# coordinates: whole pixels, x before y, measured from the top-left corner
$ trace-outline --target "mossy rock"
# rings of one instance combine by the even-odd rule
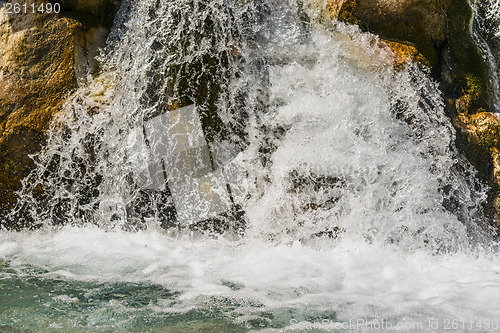
[[[494,114],[487,112],[480,112],[473,114],[460,114],[452,120],[457,130],[457,145],[479,172],[478,175],[483,182],[489,185],[490,189],[487,194],[487,201],[484,203],[485,213],[489,223],[500,237],[500,118]]]
[[[35,167],[30,155],[38,152],[44,144],[47,131],[54,116],[61,110],[66,99],[77,87],[77,75],[85,71],[83,67],[92,59],[87,58],[94,55],[107,30],[98,26],[85,31],[82,22],[65,16],[69,9],[65,7],[66,12],[59,14],[45,14],[39,13],[23,15],[3,15],[0,24],[0,84],[0,216],[16,204],[16,192],[21,188],[21,180]],[[96,16],[90,12],[85,12],[81,15]],[[35,5],[44,1],[36,0]]]
[[[65,18],[47,14],[37,14],[23,17],[22,22],[16,17],[0,25],[4,39],[3,51],[0,55],[0,69],[1,73],[0,86],[7,88],[0,93],[0,209],[10,209],[15,202],[14,192],[20,188],[20,182],[34,166],[29,155],[37,152],[43,144],[45,133],[55,113],[61,108],[63,101],[69,92],[77,86],[74,71],[74,32],[78,27]]]
[[[476,168],[479,172],[479,177],[490,185],[497,192],[500,188],[500,178],[493,176],[500,173],[500,169],[495,168],[494,160],[497,158],[497,153],[500,146],[500,118],[494,114],[487,112],[480,112],[475,114],[459,113],[453,120],[453,124],[457,130],[457,145],[460,150],[464,152],[467,158]]]
[[[418,51],[416,47],[409,45],[393,41],[387,40],[382,39],[382,42],[392,49],[394,53],[394,64],[396,68],[400,68],[408,62],[416,62],[421,64],[425,66],[430,66],[428,60]]]
[[[457,117],[466,127],[465,129],[468,134],[469,140],[472,144],[479,145],[486,149],[490,149],[494,147],[499,147],[500,137],[500,118],[492,113],[486,112],[482,112],[470,115],[466,114],[461,114]]]
[[[457,98],[466,93],[473,96],[473,103],[478,107],[488,108],[487,73],[486,65],[470,34],[470,28],[472,12],[467,0],[403,0],[399,1],[375,0],[345,0],[341,8],[338,19],[347,23],[359,25],[362,30],[374,33],[385,39],[408,45],[414,46],[427,61],[435,78],[441,81],[444,94],[448,97]]]
[[[338,20],[347,23],[355,25],[360,25],[360,23],[356,16],[355,17],[357,10],[357,0],[346,0],[342,5],[338,14]]]
[[[449,54],[443,60],[451,71],[452,82],[442,85],[445,95],[457,98],[468,93],[473,97],[473,102],[476,106],[481,107],[488,108],[488,96],[486,87],[488,86],[487,69],[486,63],[472,38],[469,33],[472,15],[472,11],[467,1],[463,0],[451,2],[448,12],[448,37],[446,45]]]
[[[383,38],[392,40],[415,46],[422,55],[427,59],[431,66],[437,65],[438,57],[435,45],[443,42],[446,38],[446,12],[450,1],[430,0],[409,0],[397,2],[391,2],[380,0],[347,0],[344,3],[339,14],[339,20],[352,24],[357,24],[364,30],[372,32],[379,35]]]

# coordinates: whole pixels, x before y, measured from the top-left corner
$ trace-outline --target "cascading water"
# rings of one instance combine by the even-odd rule
[[[483,56],[488,67],[489,87],[493,111],[500,112],[500,70],[498,66],[498,61],[500,61],[500,2],[497,0],[488,0],[486,1],[479,1],[471,2],[471,7],[473,10],[473,15],[471,27],[471,33],[475,40],[478,48]]]
[[[328,329],[350,320],[365,320],[361,323],[421,324],[430,330],[437,320],[440,329],[453,320],[479,331],[492,328],[500,314],[500,260],[484,248],[493,242],[481,211],[484,189],[474,181],[474,171],[454,149],[454,130],[443,112],[443,103],[436,85],[417,64],[394,70],[390,50],[381,45],[376,37],[339,23],[323,26],[315,23],[315,6],[302,3],[239,1],[149,0],[123,3],[102,59],[103,73],[69,99],[66,108],[51,130],[47,148],[35,157],[37,168],[25,181],[19,204],[11,216],[42,225],[40,232],[1,233],[0,258],[7,258],[0,278],[35,284],[40,304],[57,310],[56,318],[40,316],[32,326],[75,330],[98,327],[131,330],[166,327],[179,331],[206,325],[218,331],[249,328]],[[148,132],[147,124],[163,114],[176,114],[177,110],[192,110],[192,120],[198,115],[205,141],[195,147],[208,147],[210,163],[199,179],[220,173],[228,187],[214,187],[213,182],[195,183],[212,196],[227,191],[239,213],[227,214],[204,227],[191,218],[181,219],[178,198],[175,193],[179,180],[166,177],[169,190],[144,190],[156,182],[150,166],[160,162],[152,156],[160,136]],[[13,326],[14,312],[0,312],[1,321]],[[184,155],[201,162],[200,150]],[[189,202],[194,212],[200,209],[204,201]],[[29,287],[19,299],[31,298]],[[198,140],[194,129],[189,144]],[[224,232],[238,237],[217,237]],[[173,131],[170,123],[163,133]],[[16,296],[15,287],[6,291]],[[68,315],[81,310],[82,316]]]

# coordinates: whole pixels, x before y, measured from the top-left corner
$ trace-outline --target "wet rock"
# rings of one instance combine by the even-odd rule
[[[417,62],[425,66],[429,66],[429,62],[427,60],[414,46],[408,45],[398,42],[387,40],[382,40],[382,44],[383,43],[392,49],[393,53],[393,63],[396,68],[401,68],[405,63],[410,62]]]
[[[472,17],[472,10],[467,0],[403,0],[399,1],[387,0],[344,0],[338,15],[338,20],[357,25],[363,30],[378,34],[394,52],[394,63],[397,69],[407,61],[417,61],[430,67],[432,76],[440,82],[443,95],[449,102],[446,110],[457,130],[457,147],[478,170],[478,177],[491,188],[485,208],[489,213],[493,225],[500,226],[500,208],[500,158],[499,154],[500,122],[498,116],[485,111],[492,108],[491,93],[488,89],[488,75],[487,65],[480,52],[471,33]]]
[[[475,167],[479,171],[478,176],[491,187],[488,194],[488,198],[485,209],[491,224],[498,232],[500,225],[500,118],[495,114],[488,112],[482,112],[471,114],[460,112],[457,116],[453,118],[453,123],[457,131],[457,146],[463,151],[467,158]],[[471,103],[471,99],[470,95],[465,95],[456,101],[458,111],[467,110]]]
[[[382,37],[415,45],[416,48],[434,65],[437,61],[437,54],[433,43],[442,43],[446,38],[446,27],[447,21],[446,14],[450,1],[423,0],[408,0],[402,1],[378,0],[348,0],[345,1],[339,14],[339,20],[354,24],[360,25],[363,29],[376,33]]]
[[[96,15],[91,9],[90,2],[83,1],[65,2],[68,7],[63,8],[60,14],[35,13],[17,14],[7,14],[5,6],[0,9],[0,211],[12,208],[16,201],[15,192],[20,189],[21,181],[35,165],[29,155],[38,152],[44,143],[46,132],[53,117],[61,109],[66,98],[77,87],[79,82],[83,83],[88,75],[97,72],[98,66],[95,58],[98,48],[104,46],[105,39],[109,30],[97,20],[91,24],[77,20],[75,15],[65,16],[67,8],[90,10],[82,13],[81,17]],[[100,10],[106,8],[107,1],[94,1]],[[36,5],[43,3],[37,0],[29,2]]]
[[[108,28],[110,27],[113,21],[115,13],[121,1],[122,0],[59,0],[63,8],[64,14],[66,16],[71,17],[81,22],[86,26],[91,26],[102,25]]]
[[[486,65],[472,38],[470,31],[472,12],[467,0],[404,0],[400,1],[384,0],[345,0],[338,14],[338,20],[359,25],[363,30],[372,32],[394,43],[391,47],[398,44],[413,47],[427,60],[423,63],[430,65],[434,77],[442,82],[442,89],[446,96],[456,98],[460,97],[467,86],[469,78],[473,78],[481,88],[476,103],[484,107],[488,106],[488,97],[486,93],[487,79]],[[419,56],[417,60],[422,62],[423,58]]]
[[[462,135],[464,140],[462,147],[469,161],[474,164],[479,171],[492,181],[498,186],[500,185],[500,178],[495,180],[494,173],[500,173],[500,169],[495,171],[493,167],[493,156],[497,155],[494,150],[500,148],[500,118],[493,114],[488,112],[481,112],[474,114],[459,113],[453,120],[453,123],[459,135]]]
[[[325,21],[327,22],[332,20],[336,20],[338,17],[343,4],[347,0],[328,0],[325,2],[321,1],[317,1],[316,4],[319,7],[320,11],[320,18]]]

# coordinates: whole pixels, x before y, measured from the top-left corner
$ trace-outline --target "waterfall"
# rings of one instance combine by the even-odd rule
[[[453,250],[488,237],[480,204],[485,192],[474,180],[474,171],[459,155],[454,147],[454,131],[443,111],[443,103],[436,85],[418,65],[408,65],[400,71],[391,67],[391,51],[380,45],[376,37],[339,23],[323,26],[315,23],[310,7],[289,3],[220,0],[207,2],[194,0],[170,1],[124,2],[101,60],[103,73],[68,100],[65,111],[52,127],[47,148],[35,157],[38,168],[24,181],[20,204],[14,214],[22,214],[42,225],[70,224],[75,225],[95,224],[104,228],[145,229],[148,225],[180,230],[223,231],[237,225],[237,233],[282,242],[306,240],[319,235],[340,236],[361,235],[368,240],[378,239],[406,249],[428,247],[436,251]],[[158,120],[162,114],[190,119],[188,134]],[[186,157],[207,170],[187,172]],[[182,140],[192,149],[180,150]],[[152,150],[162,152],[162,156],[153,156]]]
[[[373,35],[340,22],[321,22],[317,1],[235,0],[124,0],[100,58],[101,72],[69,97],[50,130],[46,148],[32,157],[37,167],[24,181],[18,204],[9,219],[40,228],[18,232],[0,230],[0,290],[6,301],[0,303],[0,331],[114,331],[235,332],[253,330],[293,332],[350,330],[355,331],[497,331],[500,327],[500,259],[482,210],[487,188],[476,180],[475,170],[455,148],[455,131],[445,113],[441,94],[428,69],[411,63],[395,68],[393,51]]]

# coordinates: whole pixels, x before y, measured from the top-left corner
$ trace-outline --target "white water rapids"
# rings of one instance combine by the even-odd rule
[[[179,293],[175,300],[155,299],[144,306],[155,313],[184,313],[193,309],[219,308],[225,320],[254,329],[344,331],[343,323],[360,320],[356,331],[411,331],[494,331],[500,329],[500,263],[480,205],[485,190],[474,181],[474,171],[454,149],[454,131],[445,113],[437,86],[417,64],[396,70],[392,65],[392,53],[374,36],[337,22],[325,25],[315,23],[317,7],[248,1],[243,5],[238,1],[145,1],[124,3],[102,58],[104,71],[67,102],[67,112],[52,130],[48,148],[36,157],[39,166],[26,182],[23,201],[42,230],[30,232],[0,232],[0,256],[19,275],[27,266],[41,268],[43,278],[96,283],[115,281],[158,284]],[[238,181],[246,193],[240,203],[247,222],[244,236],[236,238],[162,229],[155,215],[147,218],[139,228],[131,227],[126,207],[139,195],[136,185],[150,159],[147,151],[139,149],[132,133],[143,123],[143,116],[171,102],[166,92],[183,86],[185,94],[199,93],[206,73],[217,92],[217,111],[224,125],[230,128],[228,137],[241,149],[235,163],[247,175]],[[191,63],[188,86],[174,79],[185,63]],[[38,185],[48,192],[41,204],[30,191]],[[201,59],[217,62],[216,69],[197,65]],[[122,304],[111,300],[107,306],[117,312],[124,310]],[[52,302],[78,302],[69,294]],[[54,228],[52,224],[70,224]]]

